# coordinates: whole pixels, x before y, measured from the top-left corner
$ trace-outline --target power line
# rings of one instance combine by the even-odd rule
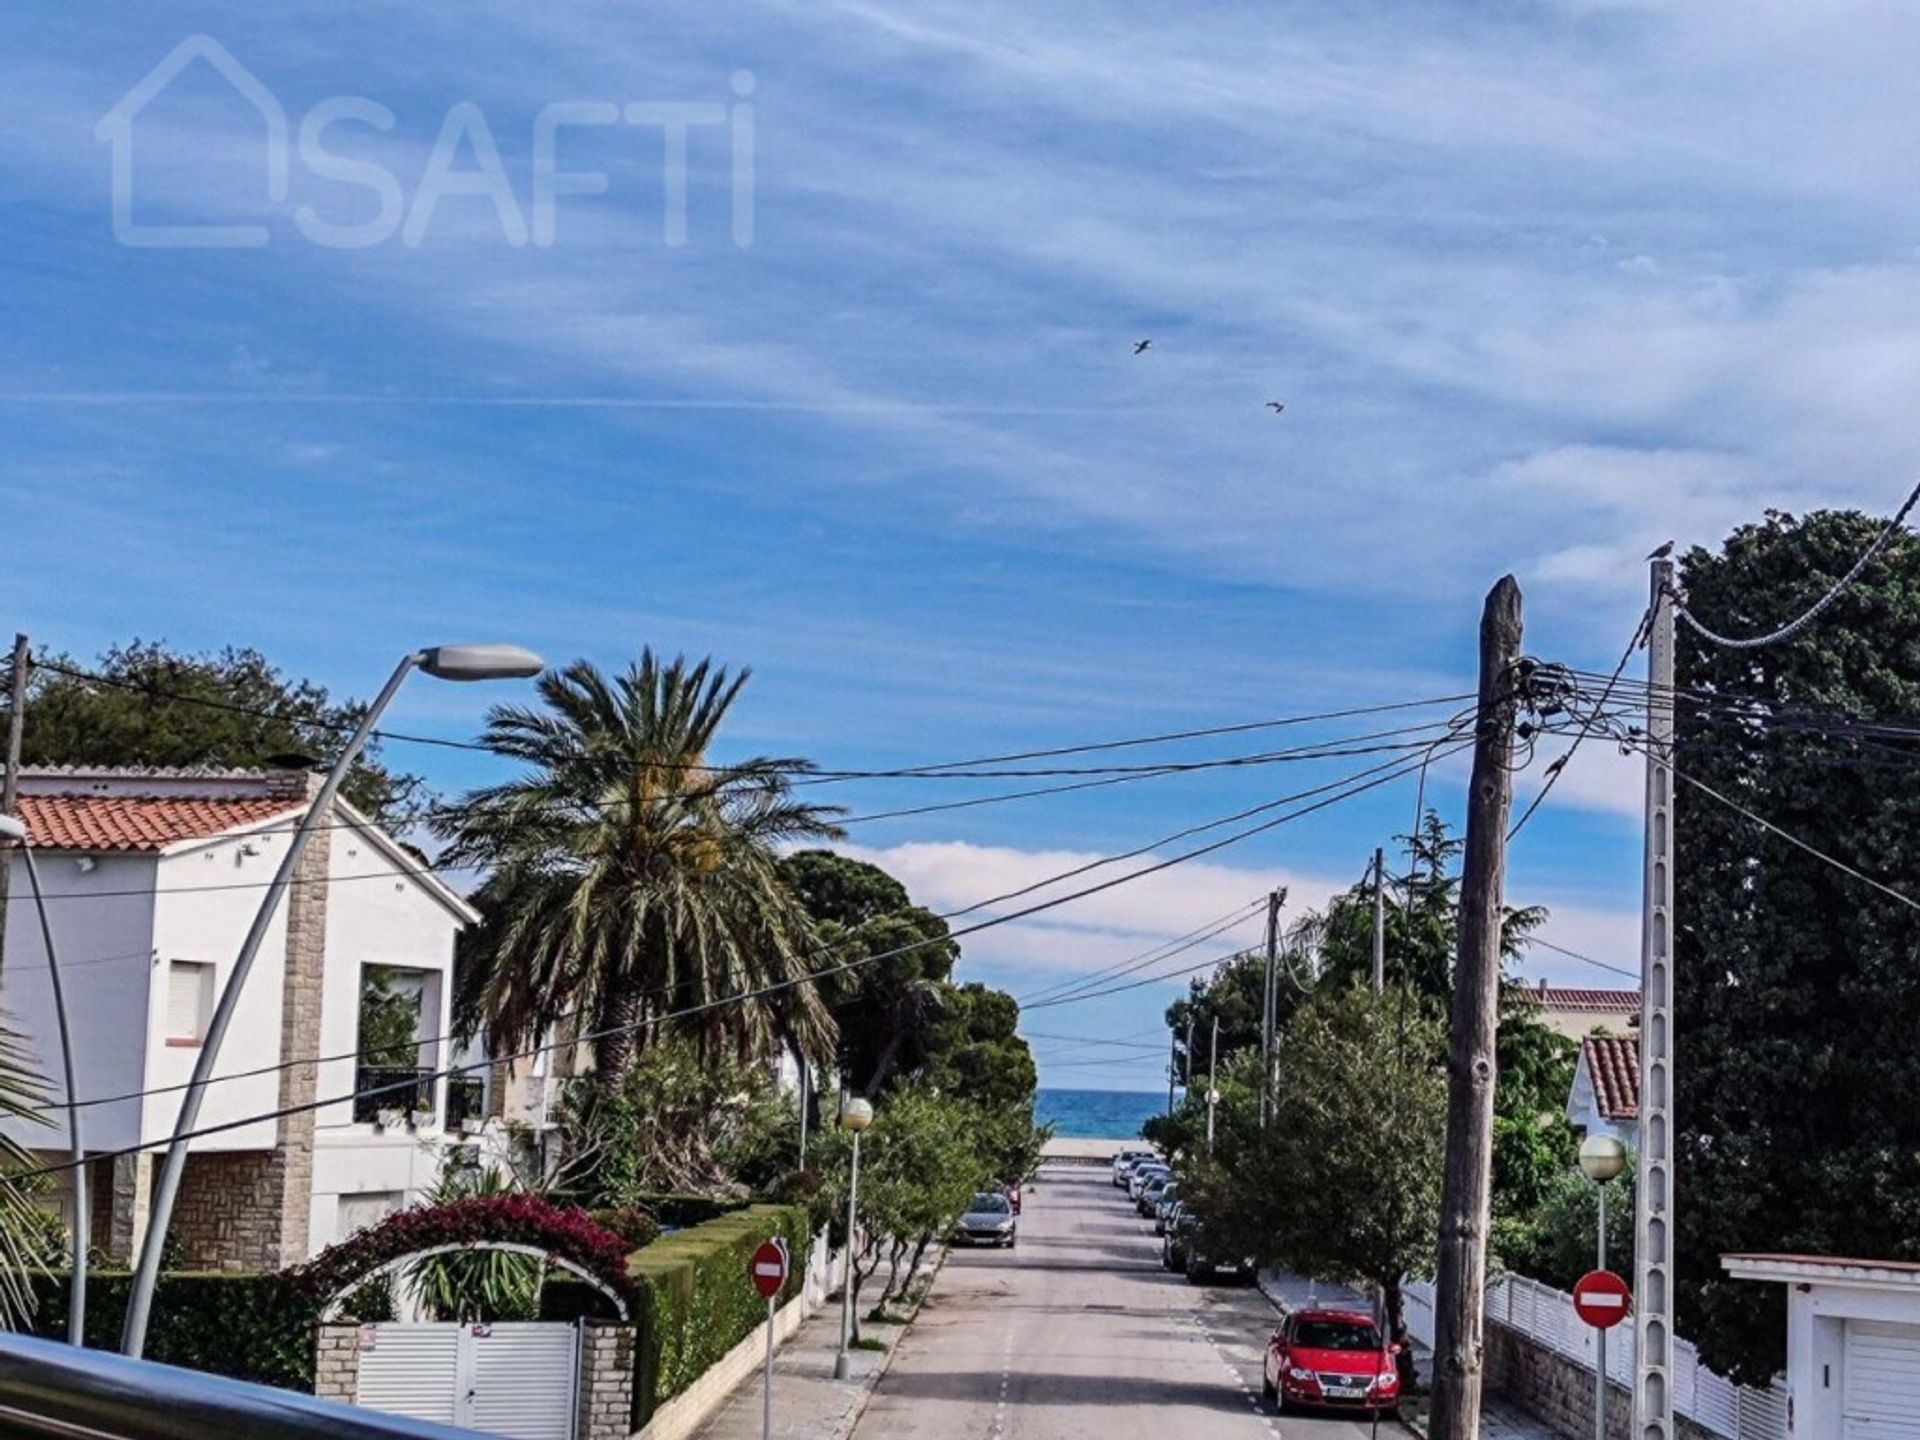
[[[808,973],[759,992],[752,992],[736,998],[741,1002],[812,980],[816,980],[854,968],[892,958],[932,945],[945,943],[996,925],[1042,912],[1064,903],[1100,892],[1215,851],[1275,827],[1293,818],[1313,812],[1351,796],[1336,796],[1304,807],[1295,815],[1279,817],[1194,850],[1120,877],[998,917],[950,931],[947,935],[928,938],[846,964]],[[275,1073],[305,1065],[314,1065],[359,1059],[374,1051],[391,1048],[386,1046],[372,1046],[328,1056],[295,1058],[246,1071],[214,1076],[208,1083],[221,1083]],[[1092,867],[1081,866],[1043,880],[1038,886],[1029,885],[937,917],[943,920],[953,919],[984,907],[999,904],[1084,873]],[[77,1106],[86,1107],[123,1102],[152,1095],[172,1093],[190,1088],[187,1082],[75,1102]],[[1362,781],[1373,772],[1370,768],[1348,778],[1356,786],[1351,795],[1363,793],[1382,781]],[[436,1045],[457,1042],[460,1037],[452,1032],[429,1039],[424,1037],[415,1043]],[[671,988],[640,993],[640,999],[661,998],[672,993]],[[830,955],[852,943],[851,937],[838,945],[817,953],[816,959]],[[1137,858],[1143,851],[1133,851],[1120,858]],[[1302,792],[1302,796],[1317,794],[1324,786],[1312,791]],[[574,1043],[583,1043],[593,1036],[582,1036]],[[434,1074],[434,1078],[455,1071],[441,1071]],[[618,1033],[620,1026],[604,1033]],[[532,1054],[543,1053],[537,1048]],[[522,1057],[496,1057],[509,1059]]]
[[[1548,766],[1544,783],[1517,822],[1509,829],[1506,839],[1509,846],[1545,801],[1597,722],[1596,718],[1590,718],[1581,727],[1567,751]],[[1631,656],[1639,648],[1652,620],[1654,610],[1649,606],[1638,623],[1596,704],[1596,708],[1603,708],[1622,675]]]
[[[1524,943],[1529,946],[1538,946],[1582,963],[1638,981],[1641,977],[1638,971],[1600,961],[1584,954],[1535,935],[1525,937]]]
[[[1264,905],[1263,898],[1243,905],[1236,911],[1197,930],[1155,946],[1148,950],[1070,980],[1058,982],[1016,999],[1023,1006],[1038,1000],[1052,998],[1058,994],[1069,993],[1171,958],[1254,918],[1256,907]]]
[[[1674,597],[1675,614],[1706,641],[1723,648],[1740,649],[1761,648],[1790,638],[1810,624],[1847,590],[1897,531],[1920,498],[1920,483],[1916,483],[1899,509],[1848,571],[1808,609],[1795,619],[1766,634],[1744,638],[1728,637],[1713,631],[1695,617],[1678,595]]]
[[[531,1046],[509,1054],[414,1073],[400,1081],[282,1107],[190,1130],[182,1135],[93,1153],[89,1159],[112,1159],[171,1144],[178,1139],[193,1140],[405,1089],[414,1091],[420,1084],[476,1071],[683,1019],[784,991],[929,946],[1013,922],[1118,887],[1215,852],[1301,816],[1364,793],[1396,777],[1390,776],[1356,785],[1347,795],[1319,801],[1293,814],[1273,819],[1127,874],[966,926],[947,935],[915,941],[878,955],[851,960],[825,970],[792,977],[747,992],[703,1002],[647,1019]],[[71,1161],[14,1173],[15,1181],[71,1170]],[[316,1061],[285,1062],[278,1068]]]

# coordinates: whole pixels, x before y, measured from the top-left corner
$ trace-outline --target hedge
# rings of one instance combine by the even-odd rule
[[[683,1391],[765,1321],[766,1303],[752,1287],[749,1271],[752,1253],[762,1242],[778,1236],[786,1240],[793,1264],[782,1302],[797,1294],[802,1286],[810,1236],[805,1208],[796,1206],[753,1205],[665,1236],[630,1258],[629,1270],[640,1291],[637,1320],[634,1428],[644,1425],[660,1405]]]
[[[163,1275],[155,1293],[145,1357],[155,1361],[310,1394],[313,1388],[315,1335],[321,1301],[290,1284],[284,1276],[223,1273],[170,1273]],[[89,1346],[116,1352],[134,1277],[121,1271],[89,1274],[86,1335]],[[36,1306],[30,1333],[57,1339],[65,1339],[70,1295],[69,1275],[35,1276]]]

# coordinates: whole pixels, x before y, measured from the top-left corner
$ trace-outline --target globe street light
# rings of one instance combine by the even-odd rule
[[[500,643],[430,647],[405,655],[336,759],[304,814],[247,933],[232,972],[211,1015],[152,1197],[149,1223],[125,1318],[121,1352],[136,1359],[142,1355],[165,1240],[187,1157],[188,1136],[194,1128],[219,1049],[248,974],[311,835],[328,810],[344,778],[391,701],[415,668],[443,680],[462,682],[531,677],[540,673],[545,663],[530,650]]]
[[[52,931],[27,826],[17,817],[0,814],[0,839],[19,843],[24,867],[35,902],[46,955],[58,1038],[61,1050],[69,1134],[74,1212],[72,1231],[73,1255],[68,1327],[70,1345],[83,1345],[84,1336],[91,1207],[68,1016]]]
[[[1578,1162],[1583,1173],[1595,1183],[1598,1200],[1597,1241],[1597,1269],[1605,1271],[1608,1263],[1606,1205],[1607,1183],[1622,1173],[1627,1165],[1627,1149],[1622,1141],[1610,1134],[1596,1132],[1583,1139],[1578,1152]],[[1598,1440],[1606,1440],[1607,1374],[1607,1329],[1596,1328],[1596,1350],[1595,1433]]]
[[[855,1236],[860,1136],[872,1123],[874,1116],[872,1104],[854,1096],[843,1103],[839,1121],[840,1126],[851,1133],[852,1139],[847,1220],[847,1264],[843,1282],[840,1340],[835,1366],[835,1378],[845,1380],[849,1375],[849,1348],[851,1337],[853,1294],[855,1273]]]

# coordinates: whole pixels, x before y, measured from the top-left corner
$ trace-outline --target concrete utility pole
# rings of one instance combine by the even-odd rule
[[[1372,988],[1376,996],[1383,993],[1385,974],[1385,933],[1384,848],[1376,848],[1374,859],[1373,927]]]
[[[1448,1115],[1435,1304],[1434,1389],[1430,1440],[1478,1440],[1484,1374],[1483,1309],[1490,1198],[1498,987],[1500,981],[1506,835],[1512,799],[1510,760],[1515,715],[1514,670],[1522,639],[1522,596],[1515,579],[1507,575],[1488,593],[1480,628],[1480,663],[1476,731],[1461,888],[1451,1024]]]
[[[9,718],[3,777],[0,781],[0,814],[16,817],[20,763],[30,656],[30,642],[27,634],[19,633],[15,638],[11,662],[11,690]],[[0,862],[0,963],[4,963],[4,938],[11,865]]]
[[[1672,774],[1675,625],[1672,560],[1660,557],[1650,564],[1651,607],[1647,730],[1640,1051],[1635,1285],[1636,1363],[1632,1434],[1639,1440],[1671,1440],[1676,1435],[1672,1393],[1674,1156],[1673,1081],[1672,948],[1674,895]]]
[[[1176,1084],[1178,1073],[1178,1032],[1170,1026],[1169,1047],[1169,1061],[1167,1073],[1168,1090],[1166,1114],[1170,1117],[1174,1112]]]
[[[1262,1024],[1262,1072],[1259,1101],[1259,1116],[1261,1128],[1268,1123],[1273,1073],[1275,1034],[1277,1023],[1277,988],[1278,925],[1280,909],[1284,899],[1284,890],[1276,889],[1268,897]]]

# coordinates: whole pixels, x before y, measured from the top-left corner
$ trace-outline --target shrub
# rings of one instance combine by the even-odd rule
[[[632,1251],[642,1249],[659,1238],[662,1232],[660,1223],[651,1212],[641,1206],[631,1205],[588,1212],[594,1221],[626,1242]]]
[[[661,1403],[677,1395],[753,1331],[765,1319],[765,1303],[750,1284],[749,1261],[757,1246],[771,1237],[785,1238],[792,1258],[792,1271],[782,1301],[799,1292],[809,1241],[806,1213],[801,1207],[760,1205],[741,1209],[667,1236],[630,1257],[629,1271],[639,1291],[634,1427],[643,1425]]]
[[[297,1391],[312,1392],[315,1332],[322,1301],[291,1284],[286,1276],[200,1273],[164,1274],[155,1293],[146,1356],[154,1361]],[[116,1351],[134,1277],[110,1271],[89,1276],[86,1335],[89,1347]],[[37,1303],[30,1332],[50,1338],[65,1339],[71,1277],[58,1273],[34,1279]]]

